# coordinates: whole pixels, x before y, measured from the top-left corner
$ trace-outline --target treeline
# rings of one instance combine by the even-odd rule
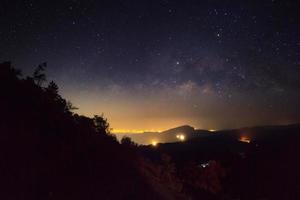
[[[139,173],[137,155],[132,149],[118,143],[115,137],[109,133],[109,124],[103,116],[95,116],[91,118],[79,115],[72,112],[75,108],[72,104],[60,96],[58,87],[52,80],[46,84],[46,77],[44,72],[46,63],[39,65],[32,76],[23,78],[19,70],[14,69],[10,62],[0,63],[0,86],[1,96],[0,101],[1,105],[0,122],[0,156],[1,160],[0,171],[0,199],[7,199],[136,199],[152,199],[159,198]]]

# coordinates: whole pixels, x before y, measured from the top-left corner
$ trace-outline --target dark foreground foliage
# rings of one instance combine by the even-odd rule
[[[10,62],[0,64],[0,88],[1,94],[0,103],[1,107],[0,130],[0,199],[123,199],[154,199],[159,197],[140,174],[137,155],[132,149],[118,143],[115,138],[109,134],[109,127],[105,118],[97,116],[90,118],[72,113],[73,106],[58,94],[58,86],[53,82],[45,84],[46,77],[43,71],[46,64],[40,65],[32,77],[22,78],[21,73],[13,68]]]
[[[300,161],[299,157],[300,153],[300,125],[289,125],[285,126],[276,126],[249,128],[235,130],[221,131],[213,133],[209,136],[200,136],[185,142],[160,144],[154,148],[144,147],[141,149],[146,157],[150,158],[154,161],[160,160],[161,153],[168,154],[172,159],[173,165],[177,170],[178,176],[183,184],[182,192],[191,195],[196,199],[208,199],[212,198],[223,199],[241,199],[245,200],[260,199],[281,199],[288,200],[300,199]],[[248,139],[246,143],[244,138]]]

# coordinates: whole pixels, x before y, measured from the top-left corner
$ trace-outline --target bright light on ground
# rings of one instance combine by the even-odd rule
[[[157,146],[157,141],[152,141],[152,146]]]
[[[176,138],[180,140],[180,141],[184,141],[185,139],[185,135],[181,134],[177,135],[176,134]]]
[[[240,141],[246,143],[250,143],[251,142],[250,138],[249,138],[245,136],[241,136],[239,140]]]

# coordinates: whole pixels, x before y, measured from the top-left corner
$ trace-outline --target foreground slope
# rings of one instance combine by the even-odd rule
[[[210,186],[215,190],[219,199],[227,198],[228,199],[300,199],[300,186],[299,182],[300,172],[300,159],[298,158],[300,154],[300,125],[289,125],[287,126],[272,126],[248,128],[215,132],[206,137],[199,137],[183,142],[160,144],[155,147],[145,146],[143,150],[144,155],[155,161],[158,160],[161,154],[165,154],[169,155],[176,168],[178,175],[182,177],[189,189],[189,193],[193,193],[196,197],[199,190]],[[185,175],[186,171],[191,176]]]
[[[45,76],[43,72],[44,65],[40,65],[35,72],[33,77],[21,78],[20,72],[11,67],[10,62],[0,64],[0,86],[1,96],[0,101],[1,105],[0,126],[0,155],[1,159],[0,172],[0,199],[7,199],[136,199],[162,199],[161,195],[154,191],[149,180],[141,174],[140,159],[135,150],[119,144],[114,137],[109,134],[109,125],[103,117],[96,116],[92,118],[77,115],[72,112],[73,106],[58,94],[58,87],[54,82],[50,82],[48,86],[42,87],[45,83]]]

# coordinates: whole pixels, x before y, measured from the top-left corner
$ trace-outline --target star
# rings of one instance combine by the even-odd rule
[[[47,61],[50,65],[46,72],[62,87],[61,94],[80,106],[80,112],[92,115],[103,112],[111,118],[112,127],[119,128],[124,125],[131,124],[138,126],[149,125],[141,120],[147,118],[156,119],[161,127],[168,128],[169,124],[176,126],[172,121],[179,121],[183,123],[206,121],[212,124],[232,124],[233,119],[227,118],[225,114],[236,113],[242,114],[250,101],[253,111],[239,124],[252,124],[261,120],[277,123],[283,115],[288,117],[300,112],[300,106],[294,102],[300,102],[300,95],[295,93],[300,89],[300,60],[299,41],[300,29],[296,26],[299,14],[293,9],[300,6],[292,1],[275,1],[273,5],[270,0],[260,1],[252,5],[239,1],[219,1],[217,5],[209,0],[197,1],[162,1],[149,1],[145,7],[139,0],[117,2],[112,0],[108,2],[76,0],[39,3],[31,0],[17,6],[11,1],[7,1],[8,6],[2,9],[1,20],[6,22],[0,28],[0,36],[3,40],[0,46],[1,59],[10,60],[26,74],[30,74],[39,62]],[[278,113],[272,112],[265,113],[265,118],[256,119],[261,107],[265,106],[262,102],[263,95],[275,107],[284,103],[285,107]],[[118,95],[110,89],[105,89],[107,85],[122,86]],[[87,85],[84,91],[94,98],[81,95],[80,83]],[[158,108],[165,108],[165,113],[158,112]],[[136,86],[140,84],[144,85],[136,92]],[[178,87],[182,93],[187,95],[178,95]],[[228,107],[228,99],[234,103]],[[69,71],[75,71],[75,75],[70,75]],[[195,104],[199,105],[197,109],[192,109]],[[286,98],[278,98],[278,94]],[[300,113],[296,115],[300,120]],[[122,124],[120,119],[125,119]],[[104,102],[105,98],[110,100]]]

